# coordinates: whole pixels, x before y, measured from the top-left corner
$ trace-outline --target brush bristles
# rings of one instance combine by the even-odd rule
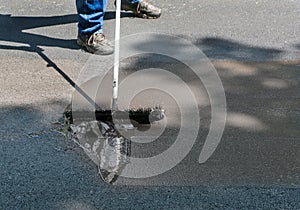
[[[108,122],[113,122],[113,120],[125,120],[129,118],[129,120],[133,121],[132,124],[151,124],[152,122],[159,121],[163,119],[165,113],[162,107],[156,106],[158,107],[150,108],[142,108],[132,109],[124,111],[117,111],[112,113],[112,111],[110,110],[96,110],[95,112],[85,111],[77,111],[74,113],[72,113],[72,110],[66,110],[64,114],[66,119],[68,119],[72,124],[73,122],[73,118],[74,114],[76,117],[76,121],[78,121],[91,120],[96,118],[97,121]]]

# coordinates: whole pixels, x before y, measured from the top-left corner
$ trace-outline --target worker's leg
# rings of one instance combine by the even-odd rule
[[[101,54],[106,55],[104,54],[109,54],[113,53],[113,49],[112,45],[108,42],[103,34],[103,26],[105,10],[106,10],[107,0],[76,0],[76,4],[78,16],[78,31],[77,44],[83,47],[88,51],[92,53]]]
[[[82,35],[98,33],[102,33],[103,32],[103,28],[104,14],[106,9],[107,1],[108,0],[76,0],[76,4],[78,16],[79,21],[78,26],[79,33]]]

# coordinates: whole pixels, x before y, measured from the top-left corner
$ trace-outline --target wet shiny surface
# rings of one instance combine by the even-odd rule
[[[224,185],[235,186],[252,185],[296,187],[300,184],[299,170],[300,158],[298,152],[300,148],[299,109],[300,98],[299,91],[299,62],[262,62],[258,63],[248,62],[235,62],[215,61],[214,64],[223,83],[227,99],[227,106],[228,110],[225,130],[220,144],[211,158],[205,164],[199,164],[197,160],[207,134],[210,123],[210,111],[205,94],[198,96],[201,120],[198,137],[193,148],[186,158],[178,165],[165,173],[154,177],[143,179],[129,179],[120,177],[116,183],[117,185],[182,186],[220,186]],[[180,111],[172,99],[150,91],[139,95],[135,98],[134,103],[141,104],[148,104],[149,94],[151,103],[156,94],[166,110],[166,121],[156,123],[149,127],[140,127],[133,136],[132,157],[145,158],[155,156],[169,149],[174,143],[180,129]],[[191,85],[193,90],[203,93],[203,87],[198,87],[196,82],[192,80]],[[176,65],[172,64],[177,70]]]

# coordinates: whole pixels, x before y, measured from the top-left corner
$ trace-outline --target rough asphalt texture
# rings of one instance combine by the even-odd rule
[[[55,64],[71,77],[77,79],[80,72],[90,55],[80,50],[76,45],[75,39],[77,31],[76,24],[75,3],[71,1],[60,1],[6,0],[0,4],[0,62],[1,66],[0,77],[1,94],[0,125],[1,142],[0,147],[0,209],[168,209],[300,209],[300,200],[299,113],[300,27],[300,2],[295,0],[274,1],[270,0],[244,1],[222,0],[208,1],[156,1],[164,10],[163,16],[157,20],[144,20],[131,18],[124,15],[122,22],[122,34],[127,35],[142,32],[155,32],[171,34],[186,38],[199,47],[214,62],[224,86],[228,104],[228,116],[224,137],[216,152],[208,162],[202,165],[196,163],[202,143],[202,136],[189,155],[179,166],[160,176],[143,180],[120,179],[115,186],[109,186],[100,180],[95,166],[78,147],[64,140],[64,136],[60,133],[62,113],[70,101],[73,90],[66,82],[41,56],[41,50]],[[114,17],[112,0],[109,6],[104,28],[108,38],[113,39]],[[144,65],[138,62],[131,62],[132,67]],[[173,133],[165,139],[169,144]],[[207,123],[204,110],[204,128]]]

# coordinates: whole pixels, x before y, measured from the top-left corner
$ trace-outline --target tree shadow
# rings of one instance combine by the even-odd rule
[[[239,43],[235,41],[221,38],[216,38],[206,37],[208,38],[198,39],[195,43],[195,45],[199,46],[208,57],[212,59],[226,59],[237,60],[256,61],[271,60],[279,56],[283,51],[277,49],[251,46],[245,44]]]

